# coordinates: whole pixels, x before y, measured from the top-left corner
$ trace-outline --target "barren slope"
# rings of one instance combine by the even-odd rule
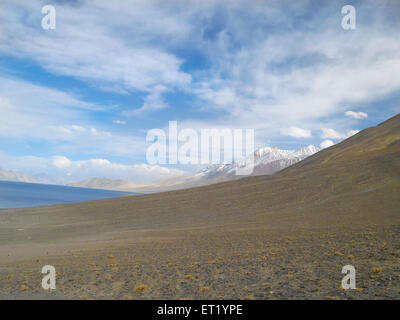
[[[1,261],[0,298],[20,297],[14,293],[24,279],[23,272],[31,272],[33,284],[25,291],[21,293],[22,297],[47,297],[40,287],[40,274],[36,274],[43,264],[53,264],[63,271],[60,280],[61,289],[53,293],[54,297],[94,298],[177,298],[182,297],[239,298],[246,295],[257,298],[336,298],[357,297],[400,298],[400,235],[400,115],[377,126],[367,129],[339,144],[324,150],[272,176],[259,176],[198,188],[147,195],[26,209],[0,210],[0,257]],[[344,292],[339,290],[341,266],[350,262],[359,268],[364,291]],[[134,286],[146,282],[150,287],[142,293],[134,293]],[[370,275],[370,268],[384,264],[383,274]],[[110,261],[107,257],[111,252],[115,257]]]

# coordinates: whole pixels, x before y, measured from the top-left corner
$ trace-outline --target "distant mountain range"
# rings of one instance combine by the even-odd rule
[[[240,175],[236,175],[237,170],[244,167],[250,160],[250,156],[231,163],[226,163],[210,165],[195,173],[189,173],[182,176],[158,181],[148,184],[136,184],[130,181],[119,179],[111,179],[95,177],[67,184],[71,186],[90,188],[103,189],[144,193],[152,193],[165,191],[182,189],[199,186],[203,186],[226,181],[236,180],[245,177]],[[296,150],[287,150],[270,147],[261,148],[254,151],[254,166],[252,176],[273,174],[298,162],[319,151],[320,149],[312,145]],[[48,177],[37,179],[17,172],[4,170],[0,169],[0,180],[37,183],[49,183]]]
[[[135,184],[129,181],[118,179],[94,178],[89,178],[78,182],[67,184],[69,186],[81,187],[88,188],[105,189],[123,191],[137,189],[143,187],[143,185]]]
[[[107,189],[125,191],[129,191],[145,193],[150,193],[174,190],[206,185],[243,178],[245,176],[236,175],[236,170],[245,166],[251,157],[248,157],[232,163],[226,163],[211,165],[198,172],[184,175],[179,177],[159,181],[146,185],[137,185],[131,182],[123,180],[119,180],[94,178],[69,184],[72,186]],[[285,150],[274,147],[268,147],[257,149],[254,153],[254,170],[252,175],[263,175],[272,174],[296,163],[319,151],[320,149],[312,145],[296,150]]]
[[[0,181],[3,180],[10,181],[25,182],[29,182],[34,183],[38,182],[38,181],[26,175],[12,171],[7,171],[0,168]]]

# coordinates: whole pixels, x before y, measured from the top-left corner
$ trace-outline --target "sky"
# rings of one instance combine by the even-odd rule
[[[194,166],[149,164],[146,159],[146,151],[150,144],[146,139],[147,131],[156,128],[167,130],[169,121],[177,121],[180,129],[189,128],[199,131],[203,128],[255,129],[255,147],[272,146],[285,149],[295,149],[311,144],[324,148],[341,141],[362,129],[375,125],[400,112],[400,2],[395,0],[369,1],[283,1],[235,1],[231,0],[195,1],[186,0],[138,1],[77,0],[73,1],[1,0],[0,5],[0,168],[24,173],[42,181],[61,184],[96,177],[131,180],[136,183],[144,183],[177,176],[195,170]],[[342,7],[349,4],[356,8],[356,30],[345,30],[342,26]],[[42,7],[49,4],[56,8],[56,29],[42,29]]]

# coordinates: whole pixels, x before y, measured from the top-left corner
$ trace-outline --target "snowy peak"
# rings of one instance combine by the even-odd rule
[[[256,175],[271,174],[287,167],[312,155],[320,150],[319,148],[311,145],[300,148],[299,150],[290,150],[280,149],[276,147],[266,147],[258,149],[254,151],[254,157],[255,173]],[[252,161],[251,156],[237,160],[232,163],[215,164],[208,166],[196,174],[198,176],[202,176],[205,178],[215,178],[217,177],[224,178],[224,176],[231,176],[235,174],[237,168],[240,168]]]
[[[311,155],[319,151],[321,149],[317,147],[316,147],[313,145],[309,145],[305,147],[303,147],[297,151],[299,152],[299,153],[303,155]]]
[[[275,147],[264,147],[266,148],[261,148],[255,151],[254,153],[255,159],[265,159],[276,160],[287,156],[294,151],[290,150],[285,150],[279,149]]]

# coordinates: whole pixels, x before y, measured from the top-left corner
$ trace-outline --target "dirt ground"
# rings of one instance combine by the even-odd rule
[[[361,230],[308,230],[286,233],[260,229],[233,232],[200,230],[167,232],[161,235],[142,234],[141,238],[128,244],[117,241],[100,242],[82,250],[66,248],[62,245],[52,248],[57,254],[51,252],[33,259],[2,263],[0,270],[0,299],[7,299],[289,299],[400,299],[400,227],[384,227],[370,226]],[[42,277],[41,268],[46,264],[53,265],[57,270],[56,290],[45,291],[41,286]],[[341,287],[342,267],[349,264],[356,268],[356,290],[345,290]]]

